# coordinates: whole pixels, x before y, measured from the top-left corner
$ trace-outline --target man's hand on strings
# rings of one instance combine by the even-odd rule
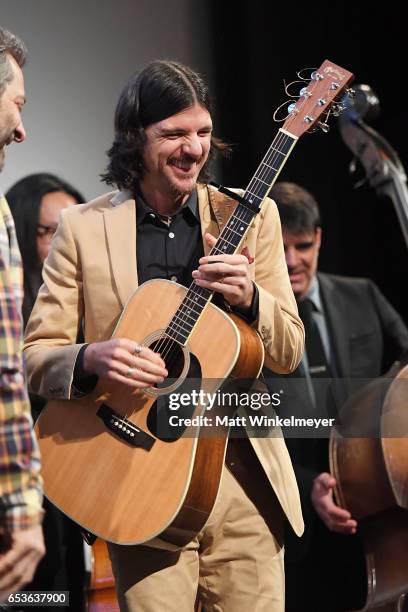
[[[222,294],[227,302],[231,305],[244,309],[250,308],[252,301],[254,290],[253,282],[250,277],[249,266],[255,260],[250,255],[246,246],[240,254],[229,255],[225,254],[221,254],[202,257],[199,261],[199,268],[191,273],[197,285]],[[207,232],[205,239],[208,245],[212,248],[215,244],[217,239]]]

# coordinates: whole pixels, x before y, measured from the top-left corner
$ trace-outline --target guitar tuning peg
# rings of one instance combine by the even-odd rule
[[[351,99],[353,99],[354,98],[356,93],[354,89],[350,88],[346,88],[345,93],[346,91],[347,96]]]
[[[311,97],[312,95],[313,94],[308,91],[307,87],[303,87],[300,91],[299,93],[299,97],[305,97],[306,99]]]
[[[319,121],[317,124],[320,129],[325,133],[329,132],[330,128],[330,126],[326,123]]]

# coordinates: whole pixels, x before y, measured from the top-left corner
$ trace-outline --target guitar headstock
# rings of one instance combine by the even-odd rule
[[[301,90],[297,102],[292,104],[288,108],[288,115],[282,128],[294,136],[299,137],[305,133],[319,127],[324,131],[328,131],[329,127],[325,119],[333,105],[335,109],[335,114],[339,114],[342,109],[341,98],[347,86],[355,76],[351,73],[326,59],[317,70],[313,71],[308,85]]]

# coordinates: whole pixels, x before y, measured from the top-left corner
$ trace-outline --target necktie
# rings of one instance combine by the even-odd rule
[[[313,378],[331,378],[332,374],[329,362],[327,360],[318,326],[312,314],[315,308],[313,303],[310,299],[306,298],[298,303],[299,313],[305,328],[305,345],[308,363],[309,375]]]
[[[332,372],[329,361],[327,359],[319,329],[313,314],[315,307],[313,303],[310,299],[306,298],[298,303],[299,314],[305,328],[305,345],[308,369],[306,375],[312,383],[314,394],[314,401],[311,402],[314,405],[315,415],[322,418],[332,418],[338,421],[338,414],[332,391],[331,384]],[[324,471],[329,471],[329,463],[327,446],[328,442],[327,437],[320,440],[316,441],[317,445],[311,456],[317,460],[317,466]]]
[[[317,324],[313,316],[313,312],[315,309],[313,302],[307,298],[298,303],[299,314],[303,322],[305,329],[305,345],[308,368],[308,374],[312,383],[315,397],[314,402],[315,408],[321,417],[330,417],[338,420],[338,414],[331,386],[332,370],[326,356],[320,332]]]

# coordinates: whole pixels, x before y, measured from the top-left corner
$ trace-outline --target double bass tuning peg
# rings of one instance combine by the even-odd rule
[[[332,106],[332,114],[336,117],[338,117],[346,107],[345,106],[345,105],[340,102],[336,103],[335,102]]]

